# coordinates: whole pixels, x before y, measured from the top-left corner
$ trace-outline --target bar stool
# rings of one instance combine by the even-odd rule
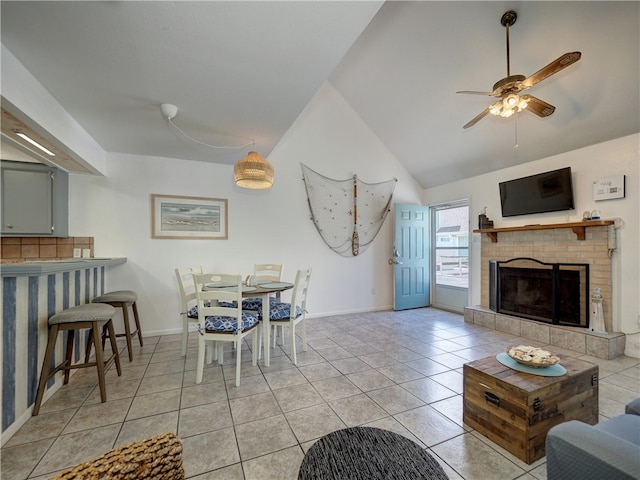
[[[97,367],[101,399],[102,403],[106,401],[105,371],[114,361],[120,377],[121,369],[112,319],[116,311],[111,305],[92,304],[83,304],[62,311],[50,317],[48,323],[50,330],[35,402],[32,415],[37,416],[39,412],[43,396],[48,380],[53,377],[59,370],[64,370],[64,384],[68,383],[70,370],[78,368]],[[74,342],[75,330],[91,328],[91,338],[96,347],[95,362],[88,362],[88,354],[84,363],[72,364],[72,354]],[[59,365],[49,369],[53,359],[59,331],[68,331],[65,358]],[[102,323],[109,335],[112,350],[112,354],[108,359],[104,360],[100,329]]]
[[[123,313],[125,333],[116,334],[116,337],[126,337],[126,341],[128,350],[129,360],[133,360],[132,346],[131,339],[137,334],[140,346],[143,346],[143,341],[137,307],[136,303],[137,299],[137,295],[134,291],[128,290],[121,290],[106,293],[93,299],[91,303],[99,303],[108,304],[116,308],[121,308]],[[131,305],[137,330],[131,332],[130,328],[128,310],[128,305]]]

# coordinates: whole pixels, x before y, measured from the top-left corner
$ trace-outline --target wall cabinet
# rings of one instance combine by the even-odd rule
[[[6,161],[2,161],[1,170],[2,203],[1,210],[1,231],[3,236],[51,236],[64,237],[68,236],[68,174],[58,169],[41,164]]]

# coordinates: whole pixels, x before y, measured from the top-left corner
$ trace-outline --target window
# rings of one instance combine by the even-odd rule
[[[469,211],[467,201],[433,207],[433,231],[435,238],[434,260],[436,285],[449,286],[453,287],[468,288],[469,254]]]

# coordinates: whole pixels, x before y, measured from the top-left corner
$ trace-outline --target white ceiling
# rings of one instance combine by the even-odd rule
[[[424,188],[572,150],[640,131],[640,2],[391,2],[345,1],[263,2],[178,1],[168,2],[41,2],[1,1],[1,42],[106,151],[233,164],[238,158],[238,151],[212,150],[185,140],[167,125],[159,110],[161,102],[179,106],[175,123],[196,139],[219,146],[241,145],[254,140],[259,151],[267,157],[324,81],[329,81]],[[567,51],[581,51],[583,59],[528,91],[557,107],[553,115],[544,119],[527,112],[516,116],[518,149],[514,149],[516,120],[489,116],[465,131],[462,126],[488,106],[493,97],[456,94],[457,90],[491,91],[494,83],[506,75],[506,39],[500,18],[506,10],[516,10],[519,19],[510,30],[511,74],[530,75]]]

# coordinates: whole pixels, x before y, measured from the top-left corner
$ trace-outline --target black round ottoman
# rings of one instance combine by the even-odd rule
[[[298,480],[317,480],[373,480],[377,479],[392,480],[404,479],[409,480],[448,480],[447,476],[436,460],[424,449],[414,442],[394,432],[371,427],[352,427],[333,432],[319,439],[307,452],[300,467]]]

